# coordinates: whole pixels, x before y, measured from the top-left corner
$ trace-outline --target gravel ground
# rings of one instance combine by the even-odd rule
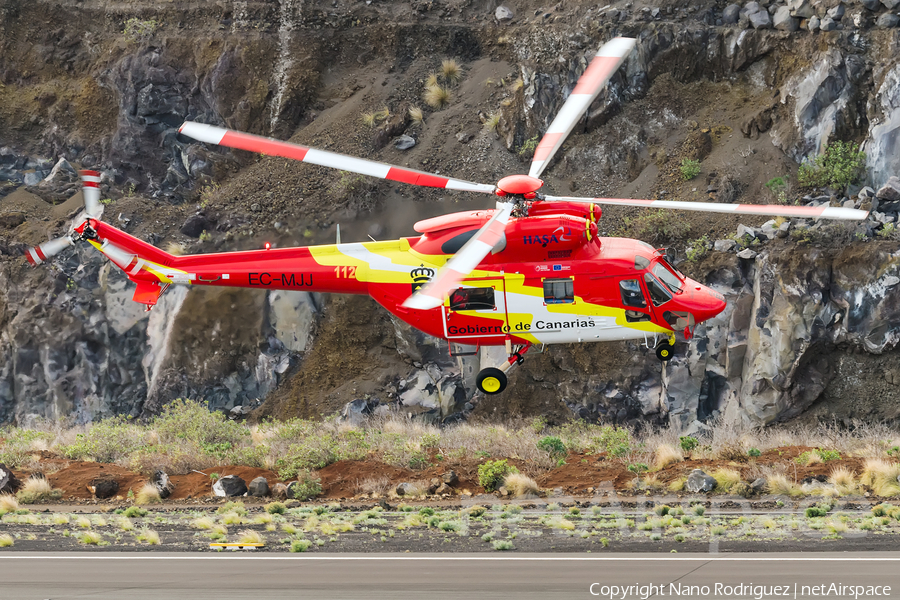
[[[801,512],[756,510],[742,514],[734,512],[698,515],[700,508],[672,506],[671,514],[659,515],[665,509],[613,511],[602,507],[564,507],[550,503],[436,508],[401,505],[384,509],[379,506],[365,509],[334,504],[287,508],[283,513],[270,514],[261,506],[231,506],[152,509],[142,516],[126,516],[125,508],[99,510],[95,507],[79,507],[77,512],[41,507],[23,508],[3,515],[0,525],[0,552],[29,551],[145,551],[215,551],[210,543],[236,543],[258,534],[264,544],[257,552],[489,552],[500,551],[551,552],[726,552],[894,550],[900,540],[900,521],[890,517],[875,517],[870,509],[830,512],[823,517],[808,518]],[[14,542],[2,548],[4,539]]]

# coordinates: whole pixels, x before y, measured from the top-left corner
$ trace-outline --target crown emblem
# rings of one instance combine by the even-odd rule
[[[431,280],[435,273],[434,269],[428,268],[422,264],[419,268],[415,268],[409,272],[414,282],[411,284],[412,294]]]
[[[429,281],[433,277],[435,272],[433,269],[424,267],[424,264],[419,266],[421,267],[413,269],[410,273],[413,280],[417,283],[423,283]]]

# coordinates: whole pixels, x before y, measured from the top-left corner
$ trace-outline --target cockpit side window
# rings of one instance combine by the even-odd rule
[[[640,286],[639,280],[635,279],[620,280],[620,290],[623,304],[627,307],[646,308],[646,301]]]
[[[659,306],[671,300],[672,296],[669,290],[664,287],[655,277],[649,273],[645,273],[644,278],[650,296],[654,306]]]
[[[683,282],[684,276],[660,258],[660,261],[655,264],[652,269],[653,274],[667,286],[671,290],[676,293],[680,292],[683,286]]]

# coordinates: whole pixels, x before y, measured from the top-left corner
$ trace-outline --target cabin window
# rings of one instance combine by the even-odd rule
[[[544,300],[546,304],[553,304],[570,303],[574,302],[574,284],[571,278],[563,279],[545,279],[543,283],[544,295]]]
[[[650,297],[655,307],[656,306],[660,306],[669,301],[672,297],[671,293],[654,277],[651,274],[647,273],[644,277]]]
[[[481,288],[460,288],[452,292],[449,298],[450,310],[456,311],[473,310],[490,310],[496,308],[494,290],[492,287],[483,287]]]
[[[629,307],[646,308],[646,302],[638,279],[629,279],[620,281],[620,289],[623,305]]]

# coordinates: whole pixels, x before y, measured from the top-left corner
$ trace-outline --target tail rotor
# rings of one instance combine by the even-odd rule
[[[95,219],[99,220],[103,212],[103,205],[100,201],[100,172],[92,170],[84,170],[80,171],[82,181],[82,187],[84,202],[84,210],[74,222],[70,224],[69,232],[65,235],[43,243],[30,249],[26,254],[26,258],[33,267],[44,263],[67,248],[74,245],[80,238],[74,230],[88,219]]]

